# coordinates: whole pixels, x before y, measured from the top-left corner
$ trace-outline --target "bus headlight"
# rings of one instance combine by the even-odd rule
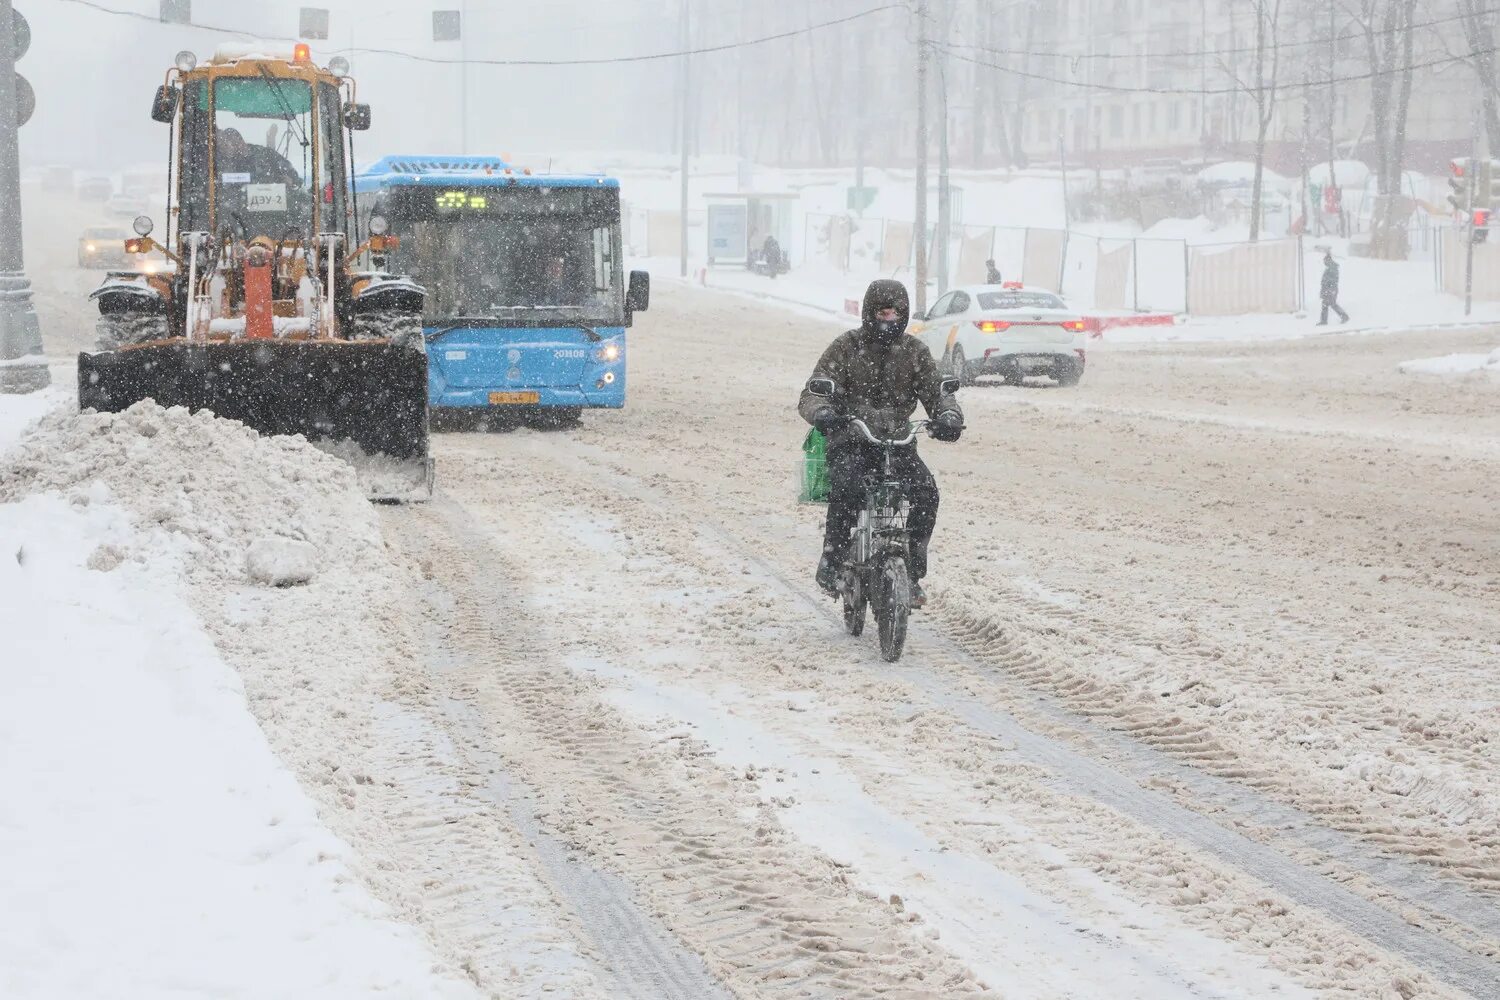
[[[620,349],[618,344],[611,343],[606,345],[595,353],[594,358],[596,362],[605,363],[616,362],[620,356]]]

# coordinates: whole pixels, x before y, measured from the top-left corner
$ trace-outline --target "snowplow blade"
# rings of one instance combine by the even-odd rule
[[[318,446],[355,464],[366,493],[374,500],[423,500],[431,495],[432,477],[427,424],[427,361],[424,352],[383,343],[264,341],[260,342],[151,344],[78,356],[79,408],[116,413],[148,397],[165,407],[182,406],[241,422],[265,435],[302,435]]]

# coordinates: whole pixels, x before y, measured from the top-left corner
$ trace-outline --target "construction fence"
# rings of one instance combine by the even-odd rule
[[[1459,297],[1465,296],[1469,246],[1467,229],[1460,227],[1446,227],[1439,230],[1436,242],[1435,269],[1437,290]],[[1472,298],[1476,301],[1492,302],[1500,301],[1500,245],[1488,241],[1472,246],[1473,254]]]
[[[1108,311],[1186,313],[1215,316],[1295,312],[1305,307],[1306,284],[1300,238],[1206,245],[1175,239],[1101,237],[1056,229],[954,226],[949,249],[949,285],[984,283],[988,262],[993,259],[1003,278],[1059,292],[1077,304]],[[807,215],[803,237],[804,259],[839,271],[907,276],[914,270],[915,230],[913,223],[836,215]],[[928,239],[928,274],[938,274],[939,254],[935,239]]]
[[[1078,306],[1113,312],[1148,312],[1218,316],[1297,312],[1306,307],[1307,286],[1301,237],[1207,245],[1176,239],[1104,237],[1048,228],[954,226],[949,247],[949,285],[984,283],[991,258],[1004,278],[1059,292]],[[781,247],[793,265],[844,273],[910,278],[915,268],[916,230],[912,222],[809,213]],[[623,215],[625,243],[635,256],[672,258],[681,253],[681,217],[677,211],[627,208]],[[1476,298],[1500,298],[1500,246],[1476,246]],[[1454,268],[1444,263],[1457,259],[1458,294],[1462,294],[1463,268],[1460,237],[1445,229],[1436,256],[1440,287],[1451,285]],[[688,219],[689,257],[701,260],[706,254],[706,213],[690,212]],[[939,249],[930,231],[927,245],[929,275],[938,274]]]

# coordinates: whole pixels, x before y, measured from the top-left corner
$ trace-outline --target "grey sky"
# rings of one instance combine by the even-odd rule
[[[293,36],[301,3],[282,0],[193,0],[194,20],[240,30],[238,36],[114,16],[61,0],[16,0],[33,27],[33,44],[18,68],[37,88],[38,111],[21,136],[24,164],[60,163],[105,169],[165,159],[166,130],[149,119],[150,97],[178,50],[189,47],[205,60],[219,44],[256,35]],[[675,67],[668,61],[629,66],[549,68],[471,67],[469,89],[471,152],[660,148],[670,141]],[[675,48],[675,4],[659,0],[548,0],[524,4],[507,0],[469,0],[469,57],[580,58],[660,51]],[[459,69],[389,57],[357,54],[352,58],[361,100],[373,105],[375,127],[360,138],[360,159],[388,152],[455,152],[459,142]],[[321,62],[335,49],[350,45],[404,50],[441,58],[458,58],[459,45],[431,42],[431,10],[460,7],[461,0],[312,0],[332,10],[332,39],[314,46]],[[97,0],[101,5],[156,16],[158,0]]]

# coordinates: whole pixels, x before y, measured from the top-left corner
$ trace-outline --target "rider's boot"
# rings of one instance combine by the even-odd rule
[[[832,596],[837,596],[837,566],[831,554],[824,551],[817,568],[815,578],[819,587],[826,593]]]
[[[912,610],[917,610],[925,606],[927,597],[924,589],[919,581],[913,580],[911,584],[911,602],[910,606]]]

